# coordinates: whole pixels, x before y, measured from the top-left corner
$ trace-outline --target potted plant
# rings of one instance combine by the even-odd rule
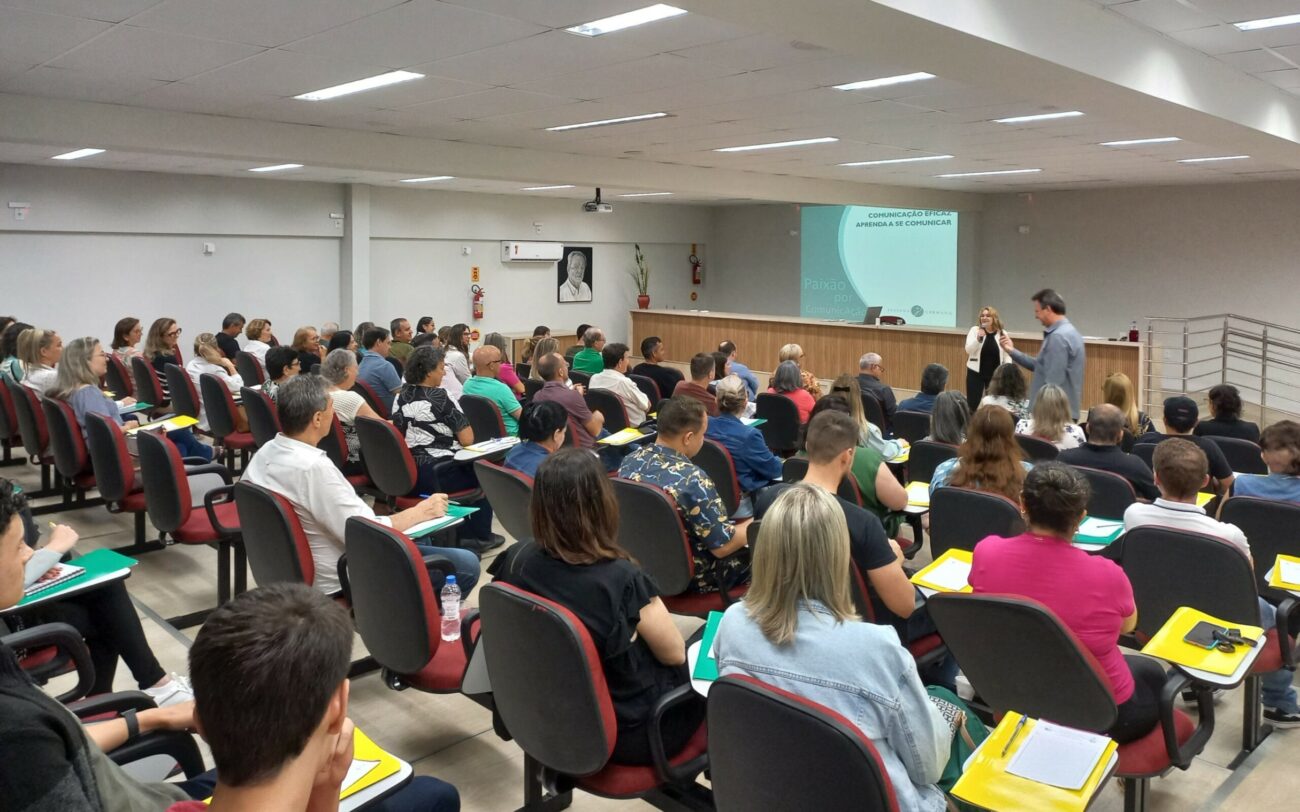
[[[634,244],[636,269],[627,271],[636,284],[638,292],[637,301],[639,309],[648,309],[650,300],[648,293],[649,267],[638,243]]]

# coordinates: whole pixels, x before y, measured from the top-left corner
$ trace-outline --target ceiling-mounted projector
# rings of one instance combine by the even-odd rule
[[[583,203],[583,211],[589,213],[612,213],[614,209],[613,205],[602,201],[601,196],[601,190],[598,186],[595,190],[595,199]]]

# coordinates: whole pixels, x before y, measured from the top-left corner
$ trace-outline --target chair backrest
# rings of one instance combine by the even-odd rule
[[[1157,443],[1138,443],[1133,446],[1131,453],[1144,461],[1148,467],[1154,470],[1153,457]]]
[[[333,417],[331,431],[325,434],[317,444],[318,449],[325,451],[330,460],[341,470],[345,467],[348,461],[348,452],[346,436],[343,426],[336,412]]]
[[[314,581],[314,563],[309,543],[292,503],[280,495],[260,486],[242,480],[234,486],[234,495],[248,561],[254,578],[259,586],[280,582],[301,583],[311,586]]]
[[[711,785],[718,810],[766,810],[770,812],[800,812],[811,809],[826,812],[898,811],[899,806],[879,752],[852,721],[824,706],[746,675],[731,675],[718,680],[710,687],[707,704]],[[774,730],[791,746],[771,746]]]
[[[516,376],[522,381],[530,376],[532,367],[531,363],[523,362],[513,364],[513,366]]]
[[[255,356],[245,351],[239,351],[234,360],[236,371],[245,383],[249,385],[259,385],[265,382],[266,376],[262,365]]]
[[[484,459],[475,460],[474,467],[481,488],[496,517],[510,536],[517,540],[532,538],[532,531],[529,511],[532,492],[532,479],[521,472],[498,465]]]
[[[241,398],[254,442],[259,448],[272,440],[280,430],[278,414],[275,403],[263,390],[244,387],[241,390]]]
[[[1126,532],[1121,564],[1132,586],[1138,613],[1137,631],[1141,639],[1148,639],[1160,629],[1178,607],[1189,606],[1229,622],[1256,625],[1260,619],[1254,574],[1246,557],[1230,543],[1210,536],[1158,526],[1141,526]]]
[[[166,405],[168,401],[157,372],[151,364],[141,356],[132,356],[130,362],[135,391],[137,400],[147,402],[157,406]]]
[[[65,479],[70,480],[91,471],[91,464],[87,447],[73,409],[68,403],[50,398],[42,398],[40,404],[48,431],[56,469]]]
[[[945,486],[933,490],[930,506],[930,540],[932,557],[936,558],[952,548],[973,551],[977,543],[988,536],[1011,537],[1024,532],[1025,525],[1018,506],[1002,495],[959,487]]]
[[[378,416],[386,420],[391,419],[391,412],[386,402],[379,397],[374,388],[364,381],[357,379],[352,388],[353,391],[361,395],[368,405],[375,411]]]
[[[889,425],[880,402],[875,396],[863,391],[860,395],[864,414],[869,423],[879,429],[882,433],[887,435],[889,431]]]
[[[34,460],[43,456],[49,445],[49,431],[36,392],[6,376],[4,382],[10,394],[14,407],[20,434],[28,457]]]
[[[1126,508],[1138,501],[1135,491],[1130,481],[1116,473],[1082,466],[1074,467],[1087,478],[1091,489],[1091,495],[1087,509],[1088,514],[1099,518],[1114,519],[1122,519]]]
[[[605,417],[604,428],[612,433],[620,431],[628,427],[630,423],[623,401],[612,391],[605,389],[596,389],[588,388],[583,396],[589,410],[601,412]]]
[[[13,397],[8,386],[0,386],[0,440],[21,442],[21,435],[14,404]]]
[[[619,544],[633,556],[666,596],[678,595],[686,591],[693,579],[694,567],[691,544],[674,499],[666,491],[652,484],[615,478],[612,482],[620,511]]]
[[[892,419],[892,424],[895,435],[904,439],[914,444],[930,434],[931,420],[931,413],[907,410],[896,411]]]
[[[768,447],[776,454],[784,455],[792,453],[798,448],[800,423],[798,409],[791,399],[783,395],[765,392],[757,394],[755,416],[766,421],[758,426]]]
[[[171,407],[174,412],[181,415],[186,415],[198,419],[201,415],[201,402],[196,387],[186,371],[181,367],[175,364],[166,364],[165,369],[165,375],[171,400]]]
[[[230,390],[221,378],[211,373],[204,373],[199,376],[204,409],[208,419],[210,429],[214,436],[221,439],[236,432],[235,414],[237,408]]]
[[[1261,594],[1278,602],[1290,596],[1268,586],[1266,574],[1274,565],[1278,554],[1300,556],[1300,504],[1243,496],[1232,496],[1223,503],[1220,519],[1241,529],[1249,541],[1254,561],[1257,587]]]
[[[570,369],[568,376],[574,385],[578,385],[589,386],[591,375],[587,373]]]
[[[1048,461],[1055,460],[1059,454],[1059,449],[1053,444],[1041,438],[1023,434],[1016,434],[1016,439],[1027,459],[1032,462]]]
[[[692,460],[698,466],[707,474],[712,481],[729,515],[734,514],[739,504],[741,493],[733,459],[726,447],[715,441],[706,438],[699,452]]]
[[[114,397],[118,399],[134,396],[135,388],[131,373],[127,367],[111,350],[108,354],[108,365],[105,377],[107,388],[114,393]]]
[[[663,394],[660,390],[656,381],[650,377],[628,373],[627,377],[646,395],[648,400],[651,404],[655,404],[663,398]]]
[[[617,724],[604,675],[602,660],[585,626],[573,613],[559,604],[505,583],[493,582],[480,591],[481,639],[495,706],[511,736],[529,756],[553,770],[566,775],[581,776],[595,773],[607,764],[617,739]]]
[[[920,481],[929,482],[933,477],[935,469],[943,462],[958,456],[958,447],[941,442],[922,440],[912,444],[909,454],[907,465],[907,480],[912,481]]]
[[[1234,473],[1256,474],[1267,475],[1269,471],[1261,456],[1261,449],[1258,444],[1244,439],[1210,435],[1208,439],[1218,445]]]
[[[782,464],[782,481],[788,483],[801,481],[806,477],[808,470],[808,460],[803,457],[792,457],[784,460]],[[863,506],[864,502],[860,489],[850,472],[843,477],[837,490],[837,495],[858,506]]]
[[[459,407],[469,421],[475,440],[480,441],[499,438],[506,436],[506,430],[502,414],[497,404],[489,398],[463,393],[459,402]]]
[[[525,398],[531,400],[544,386],[544,382],[538,379],[526,378],[521,378],[525,388]]]
[[[388,421],[358,416],[355,423],[363,461],[373,483],[386,495],[394,497],[409,495],[415,487],[418,479],[417,466],[400,432]]]
[[[414,674],[423,669],[435,656],[440,643],[440,612],[422,555],[411,540],[399,531],[365,518],[353,517],[346,520],[345,545],[352,606],[356,627],[370,654],[384,667],[398,674]]]
[[[165,436],[148,431],[136,432],[141,478],[145,495],[147,513],[151,521],[160,532],[171,532],[185,524],[191,513],[191,494],[183,463],[178,450]]]
[[[106,502],[113,503],[122,501],[133,490],[135,478],[132,460],[128,450],[124,432],[113,420],[103,415],[89,413],[86,417],[87,447],[91,460],[97,487]]]

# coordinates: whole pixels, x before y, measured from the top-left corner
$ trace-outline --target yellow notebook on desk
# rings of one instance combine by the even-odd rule
[[[638,440],[646,436],[635,427],[630,427],[621,430],[597,441],[597,443],[614,446],[621,446]]]
[[[948,550],[926,567],[914,574],[910,579],[914,585],[938,592],[973,592],[968,582],[973,559],[973,552],[954,548]]]
[[[1197,492],[1195,505],[1203,508],[1211,501],[1215,498],[1215,494],[1202,492]]]
[[[353,728],[353,760],[340,786],[340,800],[343,800],[398,773],[402,768],[402,763],[393,755],[385,751],[376,744],[359,728]],[[211,804],[212,797],[204,799],[205,804]]]
[[[161,429],[169,432],[197,425],[199,421],[193,417],[185,415],[177,415],[166,419],[153,422],[126,429],[125,434],[132,434],[142,429],[148,430]]]
[[[1263,643],[1264,630],[1259,627],[1221,620],[1189,607],[1180,607],[1141,650],[1141,653],[1186,667],[1224,676],[1232,675],[1241,664],[1243,659],[1255,649],[1246,645],[1237,645],[1232,652],[1224,652],[1214,647],[1208,648],[1188,642],[1183,638],[1199,623],[1204,622],[1227,628],[1239,629],[1242,636]]]
[[[1300,557],[1279,554],[1269,574],[1269,585],[1276,589],[1291,591],[1300,591]]]
[[[908,498],[908,505],[916,507],[928,507],[930,503],[930,483],[921,481],[909,482],[906,486],[906,490]]]

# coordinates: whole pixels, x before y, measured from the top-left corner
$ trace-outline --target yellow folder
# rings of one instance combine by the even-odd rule
[[[169,432],[197,425],[199,421],[195,417],[184,415],[176,415],[169,418],[149,423],[126,429],[125,434],[131,434],[143,429],[155,429],[162,428]]]
[[[914,481],[907,484],[906,489],[908,500],[908,505],[918,507],[928,507],[930,503],[930,482]]]
[[[371,763],[375,765],[351,783],[341,787],[340,799],[344,799],[397,773],[401,768],[401,764],[396,757],[379,747],[359,728],[354,728],[354,769],[360,764]]]
[[[916,573],[910,579],[914,585],[939,592],[973,592],[968,582],[959,588],[955,588],[953,581],[964,570],[968,578],[973,558],[973,552],[954,548],[946,551],[929,565]]]
[[[1216,625],[1240,630],[1242,637],[1259,641],[1258,645],[1263,645],[1264,630],[1257,626],[1221,620],[1189,607],[1180,607],[1142,649],[1141,653],[1183,666],[1224,676],[1232,675],[1245,657],[1255,649],[1245,645],[1237,645],[1232,653],[1221,652],[1216,648],[1207,648],[1186,642],[1183,638],[1200,622],[1204,621]]]
[[[1202,492],[1198,492],[1196,496],[1196,500],[1195,504],[1199,507],[1205,507],[1209,502],[1215,498],[1215,494]]]
[[[1300,557],[1279,554],[1271,571],[1269,581],[1269,585],[1276,589],[1292,591],[1300,591],[1300,583],[1282,579],[1282,572],[1284,568],[1282,565],[1284,561],[1296,565],[1300,565]]]

